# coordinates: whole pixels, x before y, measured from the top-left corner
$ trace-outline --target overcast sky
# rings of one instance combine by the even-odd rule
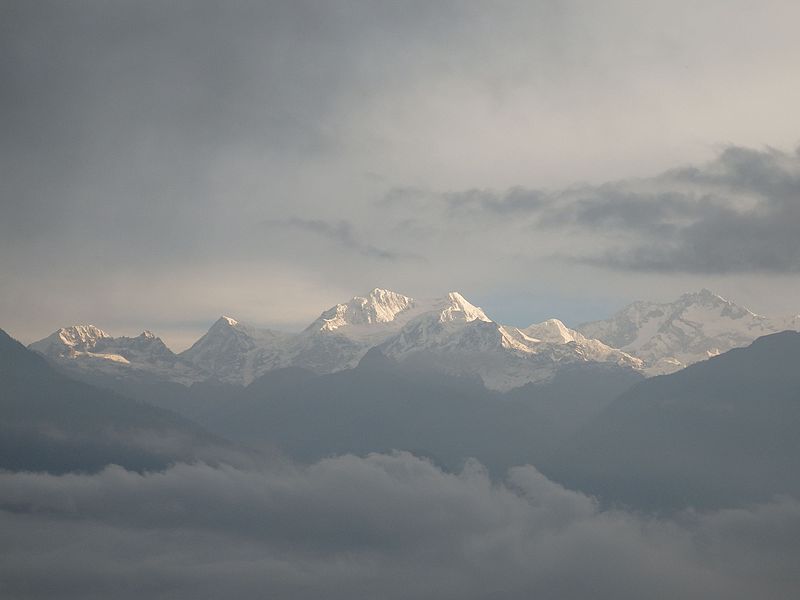
[[[800,313],[800,78],[798,74],[800,4],[792,1],[546,2],[102,2],[0,2],[0,326],[27,343],[69,323],[92,322],[118,335],[152,329],[180,350],[223,313],[261,325],[290,329],[304,325],[333,303],[380,286],[422,297],[457,289],[498,320],[521,326],[555,315],[572,324],[603,316],[638,298],[670,299],[685,291],[707,286],[762,313]]]

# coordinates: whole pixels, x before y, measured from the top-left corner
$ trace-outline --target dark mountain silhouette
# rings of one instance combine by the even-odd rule
[[[501,476],[509,466],[543,461],[564,438],[569,436],[642,377],[626,369],[595,365],[562,369],[549,384],[529,385],[506,394],[486,390],[479,378],[457,377],[398,364],[372,349],[355,369],[320,376],[299,368],[280,369],[262,376],[239,394],[194,417],[209,430],[249,445],[273,445],[296,459],[309,461],[326,456],[350,452],[360,454],[398,449],[429,457],[446,468],[458,468],[466,458],[475,457]]]
[[[399,363],[386,357],[375,347],[364,356],[356,368],[322,376],[296,366],[268,372],[245,388],[231,384],[211,381],[185,386],[172,382],[122,379],[99,373],[67,373],[97,386],[157,407],[172,410],[196,422],[209,431],[239,443],[280,452],[303,461],[349,452],[361,454],[404,449],[433,459],[443,467],[458,469],[466,458],[478,458],[499,476],[511,465],[544,462],[558,445],[601,411],[621,393],[643,379],[630,369],[594,363],[562,367],[549,382],[527,385],[505,393],[487,390],[479,377],[454,377],[438,371]]]
[[[736,502],[764,500],[778,494],[800,494],[800,472],[796,469],[800,448],[800,333],[788,331],[759,338],[748,348],[736,349],[676,373],[644,381],[620,397],[569,441],[548,468],[548,474],[573,487],[596,494],[607,501],[655,509],[673,509],[688,506],[711,508]]]

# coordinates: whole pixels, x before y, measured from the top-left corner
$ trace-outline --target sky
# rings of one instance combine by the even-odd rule
[[[456,289],[500,322],[522,326],[554,316],[570,324],[603,317],[635,299],[669,300],[704,286],[764,314],[800,313],[800,78],[796,74],[800,4],[787,1],[611,2],[132,2],[86,1],[0,2],[0,327],[27,343],[71,323],[93,323],[116,335],[152,329],[177,351],[191,343],[221,314],[277,329],[298,330],[331,305],[380,286],[423,298]]]

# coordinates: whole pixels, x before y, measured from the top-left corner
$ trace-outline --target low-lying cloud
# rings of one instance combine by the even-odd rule
[[[141,475],[113,466],[96,475],[0,474],[0,525],[4,531],[0,563],[0,589],[6,597],[121,598],[210,598],[233,595],[244,598],[461,598],[764,598],[790,597],[800,584],[796,568],[800,554],[800,502],[783,498],[762,506],[703,515],[685,514],[669,521],[618,511],[601,511],[592,499],[551,482],[530,466],[511,469],[504,484],[493,484],[479,464],[469,462],[460,474],[449,474],[405,452],[391,455],[345,456],[328,459],[307,467],[282,466],[267,470],[244,470],[200,464],[178,464],[164,472]]]

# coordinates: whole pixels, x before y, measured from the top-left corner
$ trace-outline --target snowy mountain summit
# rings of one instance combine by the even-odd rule
[[[338,304],[322,313],[307,329],[312,331],[333,332],[345,327],[355,327],[367,325],[382,324],[393,322],[398,316],[414,307],[414,300],[401,294],[380,288],[375,288],[365,297],[357,296],[343,304]]]
[[[183,383],[189,383],[203,378],[203,374],[190,365],[184,363],[165,345],[161,339],[148,330],[135,337],[114,337],[93,325],[72,325],[58,330],[46,338],[30,345],[29,348],[43,355],[53,362],[61,364],[71,371],[79,373],[90,373],[118,378],[144,376]]]
[[[73,356],[80,352],[91,352],[99,341],[113,337],[94,325],[74,325],[67,327],[61,328],[49,336],[30,345],[30,349],[34,350],[48,357]]]
[[[670,373],[734,348],[746,346],[761,336],[786,330],[797,330],[800,326],[800,317],[770,318],[756,314],[706,289],[697,292],[684,294],[673,302],[661,303],[640,301],[630,304],[609,319],[582,324],[577,329],[587,336],[595,338],[645,360],[647,374],[653,375]]]
[[[386,344],[399,336],[406,336],[408,329],[421,320],[433,320],[439,322],[467,322],[477,319],[489,321],[482,311],[465,300],[460,294],[452,292],[441,298],[422,300],[415,299],[392,291],[377,288],[364,297],[358,296],[343,304],[339,304],[326,311],[297,337],[290,346],[289,364],[310,369],[317,372],[327,373],[355,367],[370,348],[378,346],[389,356]],[[425,344],[421,338],[418,343]]]
[[[181,360],[193,366],[208,378],[243,385],[249,383],[258,376],[268,371],[285,365],[282,361],[282,350],[290,335],[284,333],[247,326],[228,316],[221,316],[201,338],[179,355]]]

